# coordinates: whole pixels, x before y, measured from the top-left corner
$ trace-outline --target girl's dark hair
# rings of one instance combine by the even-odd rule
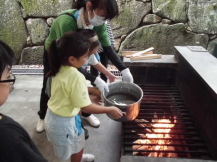
[[[47,76],[55,76],[58,72],[62,64],[63,65],[69,65],[68,61],[68,57],[73,56],[78,59],[79,58],[82,56],[89,50],[90,46],[90,42],[84,35],[77,32],[68,32],[63,35],[61,39],[57,40],[53,40],[51,44],[49,49],[48,56],[50,67],[50,72],[48,72]]]
[[[13,61],[14,53],[10,47],[5,43],[1,40],[0,41],[0,80],[1,78],[3,73],[6,67],[8,66],[9,68],[10,69],[12,65]]]
[[[86,2],[88,2],[88,1],[92,3],[92,5],[93,9],[97,9],[95,8],[101,9],[106,11],[106,15],[105,18],[110,20],[119,15],[119,11],[118,6],[116,0],[76,0],[78,1],[74,1],[73,4],[72,8],[79,9],[83,7],[85,8],[86,6]]]
[[[98,38],[95,32],[96,31],[94,31],[90,29],[78,29],[77,32],[82,34],[83,35],[89,40],[90,40],[91,45],[89,50],[90,52],[100,45]],[[97,40],[94,40],[91,38],[95,38],[93,39],[97,38]]]

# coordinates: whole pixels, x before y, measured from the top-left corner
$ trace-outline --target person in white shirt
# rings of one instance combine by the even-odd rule
[[[109,82],[114,82],[116,78],[116,76],[114,75],[109,71],[96,59],[95,55],[97,52],[100,46],[100,44],[98,38],[96,34],[93,30],[89,29],[80,29],[76,31],[82,34],[87,37],[87,38],[91,40],[91,42],[90,55],[88,59],[82,67],[85,69],[86,69],[88,65],[90,65],[94,67],[97,70],[105,75],[109,80]],[[90,114],[82,112],[81,118],[86,120],[89,122],[91,126],[95,127],[99,127],[100,125],[100,121],[92,114]],[[98,86],[98,88],[100,91],[101,92],[103,91],[106,86],[102,85],[103,86]],[[104,90],[108,91],[108,89],[106,89]]]

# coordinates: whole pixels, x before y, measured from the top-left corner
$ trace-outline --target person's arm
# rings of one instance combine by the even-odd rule
[[[131,73],[129,69],[124,65],[120,58],[116,53],[111,46],[107,46],[109,47],[103,47],[104,52],[110,61],[117,67],[120,72],[121,72],[123,81],[130,82],[132,83],[133,82],[133,78]]]
[[[107,57],[111,62],[112,63],[116,66],[119,71],[121,72],[123,81],[129,82],[133,82],[133,79],[132,74],[131,74],[129,69],[125,66],[120,58],[111,46],[111,44],[109,40],[108,33],[107,34],[105,23],[104,25],[97,27],[94,29],[96,32],[100,42],[103,48],[104,52]]]
[[[19,148],[16,149],[19,149],[21,156],[22,154],[23,160],[24,161],[39,162],[47,162],[47,160],[43,158],[43,157],[39,151],[37,149],[35,145],[34,147],[32,143],[31,147],[30,145],[27,141],[27,139],[19,139],[21,140],[20,143]],[[33,143],[32,140],[31,142]]]
[[[111,32],[109,36],[109,32],[108,34],[107,29],[111,26],[107,26],[107,24],[103,24],[103,25],[95,27],[94,28],[93,30],[96,32],[103,49],[103,50],[105,53],[107,57],[111,62],[111,63],[115,65],[119,71],[121,71],[127,68],[125,67],[127,66],[125,66],[120,58],[114,50],[111,45],[111,43],[110,38],[112,34]]]
[[[116,66],[118,70],[121,71],[127,68],[123,63],[119,56],[118,55],[111,46],[104,47],[103,45],[104,54],[105,53],[107,57],[111,62],[111,63],[115,65],[115,68]]]
[[[4,156],[8,158],[7,159],[6,161],[26,161],[37,162],[47,162],[46,158],[45,160],[44,158],[28,134],[28,133],[24,130],[25,129],[16,122],[12,120],[14,119],[8,118],[6,117],[6,123],[2,125],[4,125],[6,126],[0,136],[1,138],[0,143],[1,141],[1,148],[4,150],[5,154],[3,153],[1,157],[4,159]],[[12,156],[7,156],[9,155],[14,155]]]
[[[92,82],[96,82],[95,81],[97,77],[89,73],[84,69],[81,67],[77,69],[80,71],[78,72],[80,72],[84,75],[86,80],[88,80]]]
[[[106,81],[104,81],[100,78],[93,75],[92,75],[86,71],[86,70],[81,67],[77,69],[79,70],[77,71],[80,71],[85,77],[85,79],[90,81],[93,82],[100,91],[103,92],[104,88],[107,92],[108,90],[108,85],[104,82]]]
[[[110,82],[114,82],[116,78],[116,76],[114,75],[109,71],[100,63],[99,62],[95,65],[93,65],[93,67],[102,73],[108,78]]]
[[[109,114],[116,119],[118,119],[122,117],[123,115],[122,111],[119,108],[112,106],[111,107],[103,106],[95,104],[91,104],[87,106],[82,108],[81,110],[83,111],[81,112],[90,113],[98,114],[107,113]]]

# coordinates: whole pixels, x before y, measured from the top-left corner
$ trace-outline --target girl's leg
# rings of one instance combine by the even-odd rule
[[[85,162],[83,161],[87,162],[85,161],[92,162],[93,162],[95,158],[94,155],[90,154],[83,154],[83,148],[79,153],[73,154],[71,156],[71,162]]]
[[[73,154],[71,156],[71,162],[81,162],[82,157],[83,153],[83,148],[79,153]]]

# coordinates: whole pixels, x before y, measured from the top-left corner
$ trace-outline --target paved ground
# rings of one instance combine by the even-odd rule
[[[38,147],[40,151],[49,162],[65,162],[58,159],[54,156],[52,146],[47,140],[45,132],[41,133],[36,133],[35,128],[38,118],[37,112],[39,108],[40,93],[42,82],[42,75],[16,75],[17,79],[15,84],[15,88],[9,97],[5,105],[0,108],[0,112],[7,115],[11,117],[22,125],[28,132],[35,143]],[[122,156],[120,161],[121,149],[121,123],[114,121],[110,119],[105,115],[95,115],[101,120],[101,126],[98,128],[93,128],[86,124],[85,125],[89,132],[90,136],[86,143],[84,150],[87,153],[91,153],[95,155],[95,162],[136,162],[134,161],[141,162],[143,161],[152,162],[209,162],[205,160],[200,160],[167,158],[154,158],[142,157]]]
[[[38,147],[40,151],[49,162],[63,162],[59,160],[54,156],[52,146],[47,140],[45,132],[41,133],[36,133],[35,128],[38,118],[37,112],[39,108],[40,91],[42,84],[42,75],[16,75],[17,79],[15,85],[15,89],[11,93],[5,105],[1,107],[0,112],[7,115],[11,117],[22,125],[28,132],[35,143]],[[95,162],[120,162],[121,138],[121,123],[113,121],[103,114],[104,115],[99,115],[95,115],[101,120],[101,126],[98,128],[93,128],[86,124],[85,123],[86,127],[89,131],[90,136],[86,143],[84,150],[87,153],[91,153],[95,155]]]

